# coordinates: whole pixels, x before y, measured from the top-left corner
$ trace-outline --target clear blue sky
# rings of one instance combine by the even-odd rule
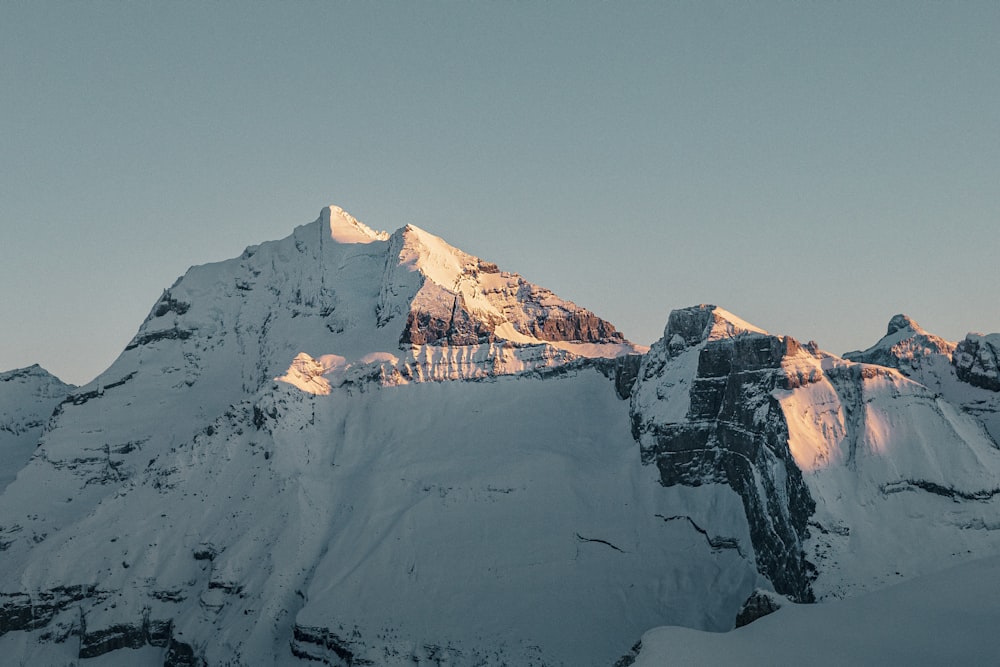
[[[300,2],[8,2],[0,4],[0,303],[0,370],[39,363],[70,382],[88,382],[118,355],[162,291],[191,265],[237,256],[245,246],[284,236],[334,202],[378,230],[414,224],[598,312],[640,344],[658,339],[671,308],[714,302],[771,331],[812,340],[837,354],[878,340],[890,316],[904,311],[933,332],[955,340],[971,330],[1000,332],[1000,2]]]

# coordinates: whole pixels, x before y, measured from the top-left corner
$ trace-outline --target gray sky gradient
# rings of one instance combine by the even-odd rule
[[[377,230],[414,224],[599,313],[640,344],[659,338],[671,308],[714,302],[773,332],[792,335],[837,353],[874,344],[892,315],[904,311],[934,333],[956,340],[970,330],[1000,331],[1000,2],[663,2],[266,2],[7,2],[0,4],[0,298],[5,318],[0,340],[0,370],[39,363],[69,382],[88,382],[118,355],[158,297],[189,265],[235,257],[245,246],[284,236],[334,202]]]

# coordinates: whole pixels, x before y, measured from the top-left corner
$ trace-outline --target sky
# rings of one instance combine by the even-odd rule
[[[40,364],[66,381],[83,384],[105,369],[124,348],[160,294],[190,266],[237,256],[246,246],[284,237],[334,203],[377,230],[413,224],[598,313],[640,345],[660,338],[670,309],[713,302],[772,332],[811,341],[836,354],[873,345],[894,313],[904,312],[934,333],[956,341],[969,331],[1000,332],[1000,3],[992,2],[454,2],[11,2],[0,3],[0,347],[0,370]]]

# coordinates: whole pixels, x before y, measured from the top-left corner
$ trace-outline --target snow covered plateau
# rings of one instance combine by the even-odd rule
[[[670,312],[662,338],[647,349],[633,344],[595,314],[413,226],[379,233],[333,205],[285,239],[250,247],[236,259],[192,268],[161,296],[115,363],[85,387],[67,386],[37,366],[0,373],[0,663],[14,665],[281,665],[594,666],[716,664],[792,664],[828,645],[823,664],[941,664],[992,656],[1000,556],[1000,335],[971,334],[959,342],[943,341],[901,314],[891,318],[886,336],[869,349],[839,356],[757,327],[716,306],[699,305]]]

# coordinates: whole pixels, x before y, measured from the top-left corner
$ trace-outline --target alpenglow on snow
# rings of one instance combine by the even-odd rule
[[[945,342],[899,314],[873,348],[841,357],[757,327],[714,305],[699,305],[670,312],[662,338],[647,349],[632,343],[600,316],[414,226],[380,233],[332,205],[284,239],[251,246],[238,258],[192,268],[161,295],[118,359],[90,384],[73,388],[37,367],[0,373],[0,445],[4,451],[0,523],[0,654],[19,664],[252,665],[653,665],[678,635],[659,626],[723,632],[780,607],[852,597],[1000,554],[1000,395],[996,334]],[[765,622],[800,622],[784,608]]]

